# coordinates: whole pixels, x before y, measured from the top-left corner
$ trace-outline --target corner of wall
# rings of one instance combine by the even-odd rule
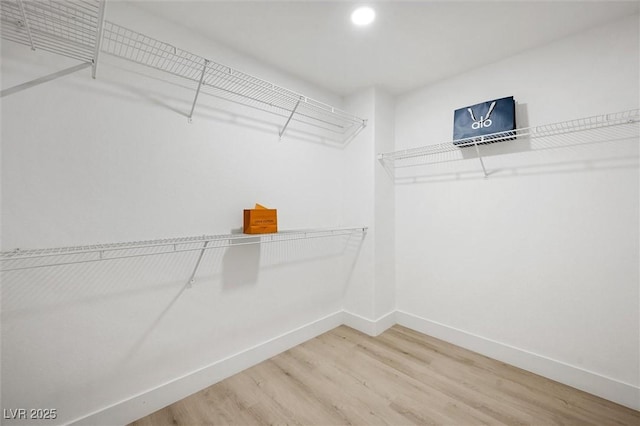
[[[360,254],[356,271],[349,283],[344,304],[346,310],[354,315],[351,320],[355,328],[363,330],[368,334],[375,335],[377,318],[381,318],[395,309],[395,187],[393,181],[385,169],[376,159],[378,153],[393,150],[395,130],[395,100],[392,95],[379,88],[368,88],[350,96],[344,101],[349,108],[368,119],[367,129],[347,147],[344,168],[345,177],[344,214],[347,223],[357,218],[370,226],[368,238]]]
[[[352,328],[370,336],[374,337],[379,335],[397,323],[396,318],[396,311],[393,310],[374,320],[371,320],[350,312],[344,310],[344,325]]]

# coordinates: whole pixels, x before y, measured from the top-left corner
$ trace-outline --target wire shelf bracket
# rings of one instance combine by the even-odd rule
[[[102,39],[104,23],[104,19],[106,3],[106,0],[100,0],[100,7],[98,13],[98,25],[96,31],[96,40],[93,57],[92,68],[92,78],[95,79],[96,78],[96,74],[101,43]]]
[[[619,112],[599,115],[543,125],[528,127],[471,138],[456,140],[449,142],[424,146],[385,153],[379,153],[377,157],[380,162],[392,169],[399,166],[404,161],[411,160],[418,161],[430,159],[432,163],[437,163],[437,157],[442,154],[455,153],[460,153],[463,148],[474,146],[485,178],[489,175],[479,148],[482,144],[528,138],[532,139],[553,137],[594,130],[614,128],[637,137],[640,120],[640,108]],[[466,159],[459,156],[459,160]],[[452,161],[450,158],[445,161]]]
[[[478,147],[478,143],[476,142],[474,145],[479,161],[483,171],[484,177],[487,178],[488,176],[484,163],[484,162],[479,149]],[[481,141],[484,140],[484,137],[481,137]]]
[[[86,62],[88,63],[83,63],[67,68],[51,74],[23,83],[0,91],[0,97],[4,97],[35,86],[64,76],[70,74],[74,73],[81,70],[92,66],[92,63]]]
[[[64,2],[52,0],[26,1],[20,0],[1,0],[0,5],[0,35],[2,39],[11,41],[28,46],[33,50],[41,50],[81,61],[80,65],[71,67],[34,80],[0,91],[0,98],[80,70],[92,66],[92,77],[95,78],[104,18],[105,0],[69,0]]]
[[[281,141],[282,139],[282,138],[287,128],[297,109],[300,104],[301,99],[299,99],[296,103],[281,131],[279,133],[279,137]]]
[[[202,258],[208,245],[209,241],[205,241],[199,255],[193,271],[191,275],[187,284],[188,288],[189,286],[190,288],[195,281],[195,277],[198,269],[202,260]]]
[[[188,118],[188,122],[191,123],[192,121],[193,112],[194,112],[196,104],[204,79],[204,78],[206,71],[207,66],[209,62],[208,60],[205,60],[203,65],[202,72],[200,78],[194,98],[190,113],[189,112]]]

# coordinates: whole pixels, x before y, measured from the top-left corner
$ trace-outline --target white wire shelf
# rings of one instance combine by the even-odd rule
[[[351,140],[366,124],[366,120],[326,104],[227,66],[194,54],[164,42],[152,38],[109,21],[105,21],[101,49],[105,53],[183,78],[197,84],[197,90],[190,116],[192,116],[199,91],[230,101],[280,115],[286,119],[280,132],[281,137],[290,122],[296,122],[331,133],[335,139],[344,142]]]
[[[318,135],[322,139],[345,144],[355,137],[366,125],[366,120],[334,107],[259,78],[189,52],[104,19],[104,0],[1,0],[0,5],[1,38],[38,49],[78,60],[93,67],[92,74],[94,79],[99,52],[102,52],[185,79],[197,88],[191,109],[188,115],[190,121],[200,92],[280,116],[282,125],[279,133],[281,138],[290,124],[299,126],[301,131]],[[2,91],[1,96],[5,96],[83,68],[76,66],[47,77]]]
[[[104,1],[98,0],[68,0],[64,1],[48,0],[27,1],[19,0],[1,0],[0,5],[0,25],[2,38],[11,41],[28,46],[35,50],[39,49],[85,62],[95,63],[97,59],[99,37],[104,9]]]
[[[282,231],[271,234],[235,234],[186,237],[83,246],[40,249],[17,249],[9,251],[0,252],[0,272],[6,272],[30,269],[79,264],[112,260],[190,252],[200,252],[200,257],[191,278],[192,281],[204,251],[234,246],[283,242],[295,240],[366,234],[367,227],[354,227],[347,228],[309,229]]]
[[[378,159],[390,168],[430,163],[445,162],[468,159],[461,154],[465,148],[474,147],[486,178],[487,173],[478,147],[488,143],[501,142],[508,143],[512,140],[535,139],[547,139],[546,148],[561,147],[563,143],[551,142],[552,139],[579,132],[602,131],[608,132],[611,138],[637,137],[640,120],[640,109],[634,109],[625,111],[582,118],[538,126],[533,126],[471,138],[378,154]],[[570,143],[576,143],[576,139],[568,139]]]

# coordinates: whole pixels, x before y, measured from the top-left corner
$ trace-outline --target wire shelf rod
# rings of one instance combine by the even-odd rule
[[[286,114],[268,109],[269,105],[263,103],[259,103],[259,106],[241,102],[232,98],[222,96],[206,90],[205,86],[200,93],[222,99],[226,101],[260,110],[286,119],[288,115]],[[307,116],[304,114],[298,114],[291,120],[293,121],[305,124],[305,125],[340,135],[345,133],[339,129],[328,128],[321,125],[322,122],[318,123],[317,120],[307,121],[302,120]],[[342,128],[347,130],[357,125],[355,122],[351,126]],[[358,126],[357,134],[364,126],[364,124]],[[353,135],[343,142],[347,143],[354,137]],[[286,111],[280,108],[277,108],[278,111]]]
[[[100,8],[100,6],[98,2],[94,1],[74,1],[76,2],[72,2],[74,6],[74,9],[79,10],[83,9],[86,13],[93,14],[97,12]]]
[[[295,99],[268,87],[244,77],[240,74],[225,74],[221,73],[217,70],[212,70],[209,74],[213,74],[216,78],[215,82],[207,81],[208,85],[220,88],[236,95],[269,103],[287,110],[291,110],[293,106],[303,98],[302,96]]]
[[[81,42],[69,38],[43,31],[37,27],[32,28],[32,34],[36,47],[43,48],[44,44],[54,45],[62,44],[66,48],[72,48],[87,53],[91,53],[94,45],[95,45],[95,39]]]
[[[271,103],[275,106],[290,111],[291,111],[299,101],[303,107],[331,117],[336,118],[336,114],[329,109],[318,107],[310,103],[308,98],[301,95],[297,95],[292,92],[277,87],[273,89],[261,82],[257,82],[251,77],[243,73],[235,72],[229,75],[223,74],[218,74],[225,79],[225,87],[215,83],[207,82],[210,86],[218,86],[225,90],[228,87],[236,87],[236,90],[230,89],[230,92],[251,99],[267,103]],[[216,74],[219,70],[212,70],[209,74]],[[341,118],[346,119],[343,115]]]
[[[300,105],[292,121],[300,122],[323,129],[337,132],[336,133],[341,134],[346,130],[355,126],[365,127],[366,119],[362,123],[350,121],[342,123],[338,123],[327,120],[324,120],[306,113],[299,112],[304,109],[304,105]],[[204,86],[202,90],[212,96],[219,97],[226,100],[233,101],[233,97],[241,98],[259,103],[267,107],[275,108],[290,113],[290,109],[288,109],[284,106],[275,104],[266,100],[245,96],[239,94],[230,90],[226,90],[210,84]],[[211,91],[207,91],[207,88],[217,91],[228,94],[228,97],[211,93]],[[239,101],[234,101],[236,102],[242,105],[247,105]],[[309,118],[310,122],[302,121]],[[320,126],[321,123],[329,127]],[[284,117],[288,117],[288,115],[284,115]]]
[[[18,249],[0,252],[0,261],[46,257],[63,255],[80,254],[137,249],[143,249],[208,242],[212,243],[229,240],[238,241],[249,240],[253,241],[257,237],[271,241],[288,239],[293,236],[319,234],[351,233],[358,231],[366,231],[367,227],[350,227],[348,228],[331,228],[288,230],[270,234],[233,234],[187,237],[116,243],[71,247],[63,247],[44,249],[36,249],[24,250]]]
[[[91,17],[85,17],[77,15],[72,16],[68,15],[64,12],[60,12],[56,15],[52,13],[47,13],[37,9],[31,9],[28,13],[28,17],[33,23],[38,24],[46,28],[54,29],[59,32],[63,30],[69,30],[68,36],[75,36],[84,35],[87,37],[95,38],[96,34],[91,30],[98,23]]]
[[[259,103],[265,107],[277,108],[278,109],[290,113],[290,109],[284,106],[275,104],[266,100],[239,95],[238,93],[215,86],[209,84],[202,89],[212,96],[219,97],[226,100],[233,101],[233,98],[240,98]],[[343,123],[338,123],[320,119],[309,114],[300,112],[305,106],[300,105],[295,116],[292,121],[303,122],[310,125],[319,124],[324,124],[337,130],[345,130],[357,125],[364,125],[361,123],[357,123],[352,121]],[[223,92],[220,94],[215,94],[210,92],[213,91]],[[306,122],[301,119],[308,119],[312,122]],[[235,101],[240,104],[247,105],[239,101]],[[330,130],[322,126],[317,127]],[[292,108],[295,104],[291,106]]]
[[[85,6],[90,4],[85,2],[61,1],[27,1],[26,4],[30,11],[37,11],[40,13],[46,13],[68,19],[77,19],[90,20],[90,17],[96,15],[100,7],[98,1],[93,1],[92,3],[95,7]]]
[[[44,15],[34,14],[29,15],[30,25],[33,31],[37,31],[42,34],[67,40],[71,42],[83,45],[94,45],[97,38],[93,25],[97,23],[84,24],[76,21],[72,22],[61,20],[55,17]]]
[[[68,40],[53,35],[43,34],[36,29],[33,33],[33,37],[39,47],[43,48],[47,47],[53,49],[58,49],[64,51],[74,52],[79,54],[88,55],[91,53],[91,47],[88,45],[78,44]]]
[[[39,41],[38,36],[33,39],[37,41],[36,48],[42,50],[52,53],[71,58],[80,60],[84,62],[92,60],[87,51],[81,51],[74,48],[68,48],[55,43],[51,43],[45,40],[44,42]],[[21,41],[10,37],[3,37],[3,38],[23,44],[29,44],[27,43],[21,43]]]
[[[366,234],[367,227],[358,227],[356,228],[342,228],[318,230],[311,230],[287,231],[274,234],[266,234],[244,235],[237,237],[233,234],[221,236],[215,238],[203,237],[194,237],[199,239],[177,242],[167,242],[155,245],[117,247],[109,249],[96,249],[77,251],[72,250],[63,252],[28,256],[22,256],[0,257],[0,262],[15,262],[63,256],[94,255],[95,257],[88,259],[57,261],[39,264],[10,266],[2,268],[0,272],[6,272],[57,266],[91,263],[101,261],[125,259],[170,254],[191,252],[212,250],[234,246],[239,246],[292,241],[354,235],[356,233]],[[118,254],[114,256],[107,256],[106,252],[150,248],[169,246],[168,250],[131,254]],[[184,248],[177,248],[178,245],[194,244],[203,242],[203,246]],[[21,253],[20,252],[3,252],[1,256]],[[129,243],[119,243],[123,245]]]
[[[166,69],[160,66],[159,62],[167,59],[157,53],[158,46],[146,45],[146,49],[140,48],[134,44],[119,42],[117,46],[115,41],[109,38],[109,29],[105,28],[103,38],[105,42],[102,49],[106,53],[137,63],[145,65],[177,76],[186,78],[190,80],[195,80],[196,73],[201,69],[204,62],[200,63],[188,59],[180,63],[183,69],[187,68],[188,72],[184,72],[178,73],[174,68]],[[138,52],[135,57],[129,57],[136,51]],[[173,62],[177,62],[176,58]]]

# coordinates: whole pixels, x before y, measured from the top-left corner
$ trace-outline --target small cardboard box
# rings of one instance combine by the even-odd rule
[[[269,209],[259,204],[256,204],[254,209],[244,209],[244,217],[243,232],[246,234],[254,234],[277,233],[277,209]]]

